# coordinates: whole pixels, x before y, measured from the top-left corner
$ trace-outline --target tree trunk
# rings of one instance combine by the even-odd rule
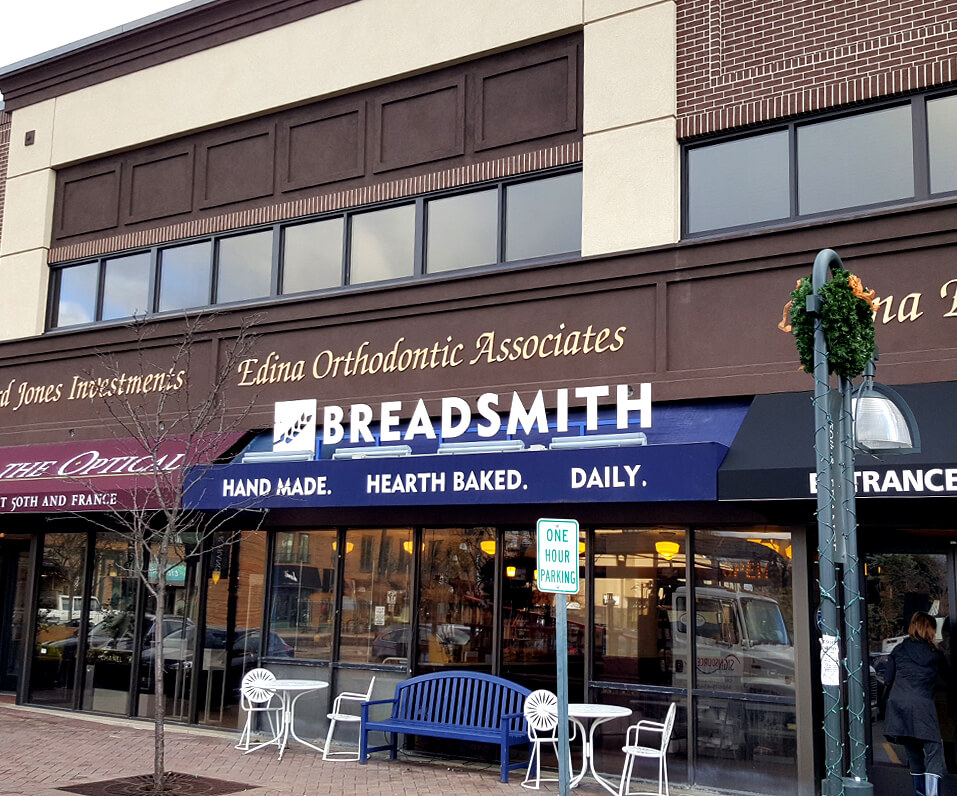
[[[154,793],[162,793],[165,785],[165,704],[164,681],[164,634],[165,600],[168,560],[168,551],[166,539],[160,543],[157,559],[156,607],[155,613],[153,644],[154,657],[153,661],[154,669]]]

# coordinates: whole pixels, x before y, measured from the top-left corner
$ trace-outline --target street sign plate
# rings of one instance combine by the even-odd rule
[[[541,518],[537,523],[537,586],[540,591],[567,594],[576,594],[579,589],[579,525],[577,520]]]

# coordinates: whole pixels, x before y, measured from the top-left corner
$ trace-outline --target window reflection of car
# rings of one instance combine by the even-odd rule
[[[186,627],[180,626],[163,639],[164,680],[192,673],[194,666],[194,654],[197,628],[191,624]],[[228,682],[237,689],[244,673],[256,665],[259,658],[263,632],[257,629],[237,629],[234,634],[228,662]],[[226,669],[227,628],[211,626],[206,629],[204,640],[203,671],[221,671]],[[292,658],[295,650],[275,632],[268,632],[265,657]],[[153,648],[143,649],[141,660],[141,687],[151,688],[155,653]]]
[[[440,624],[433,627],[425,625],[420,626],[418,632],[419,659],[423,661],[440,662],[463,662],[465,648],[473,646],[473,629],[466,625],[448,624]],[[373,641],[371,652],[373,662],[404,662],[408,660],[411,635],[411,627],[404,625],[388,628],[380,632]],[[475,628],[475,636],[481,632],[482,628]],[[445,660],[432,660],[440,657]]]
[[[109,615],[90,629],[87,636],[87,646],[89,650],[109,650],[132,651],[134,644],[134,621],[129,613],[118,611]],[[75,655],[79,639],[79,629],[72,636],[50,643],[40,645],[40,654],[48,655],[52,657],[63,657],[70,654]],[[182,626],[184,620],[180,617],[164,619],[165,638]],[[150,626],[145,643],[151,645],[155,629],[155,618],[151,615],[147,615]]]

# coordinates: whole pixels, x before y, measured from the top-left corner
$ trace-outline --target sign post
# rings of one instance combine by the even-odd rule
[[[556,593],[556,642],[559,752],[558,759],[560,796],[568,796],[570,779],[569,763],[570,759],[568,730],[567,615],[567,594],[577,594],[579,587],[579,526],[577,520],[544,518],[537,521],[537,586],[540,591]]]

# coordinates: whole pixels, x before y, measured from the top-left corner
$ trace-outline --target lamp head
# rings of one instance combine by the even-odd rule
[[[872,359],[865,370],[864,380],[852,398],[852,408],[855,451],[884,455],[893,454],[915,453],[920,451],[919,431],[913,414],[906,402],[898,393],[885,385],[874,382],[875,367]]]

